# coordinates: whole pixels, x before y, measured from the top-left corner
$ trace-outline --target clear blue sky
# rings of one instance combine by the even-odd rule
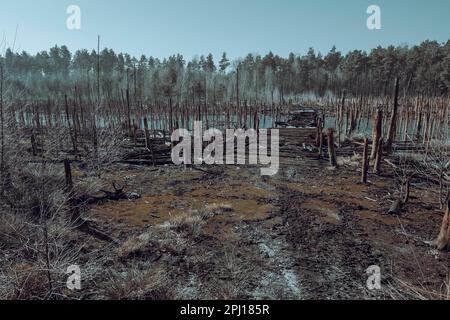
[[[290,52],[304,54],[311,46],[317,51],[326,52],[334,45],[343,52],[353,49],[368,50],[379,45],[417,44],[426,39],[442,42],[450,40],[450,0],[259,0],[50,0],[0,0],[0,36],[5,38],[12,45],[16,28],[18,26],[16,49],[25,50],[32,53],[49,48],[56,44],[65,44],[72,50],[83,48],[92,49],[96,47],[96,38],[99,33],[102,38],[102,46],[139,56],[144,54],[162,58],[179,52],[189,59],[196,55],[213,53],[216,59],[225,50],[231,58],[241,57],[248,53],[266,53],[271,50],[275,53],[285,56]],[[70,32],[66,27],[66,10],[69,4],[80,5],[82,13],[82,30]],[[366,28],[367,7],[372,4],[380,5],[382,14],[382,31],[371,31]]]

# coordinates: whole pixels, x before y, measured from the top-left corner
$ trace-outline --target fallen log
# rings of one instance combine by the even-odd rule
[[[103,241],[115,244],[115,245],[119,245],[119,242],[104,232],[100,230],[93,226],[92,226],[91,222],[82,218],[79,218],[75,225],[75,228],[100,240]]]

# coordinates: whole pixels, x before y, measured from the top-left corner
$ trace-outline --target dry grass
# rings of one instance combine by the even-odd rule
[[[233,211],[233,205],[229,203],[216,203],[208,205],[205,208],[206,211],[211,212],[216,214],[220,214]]]
[[[226,212],[230,212],[233,210],[233,206],[231,204],[219,203],[220,204],[214,203],[215,204],[206,205],[204,210],[199,211],[197,210],[190,210],[184,214],[175,216],[161,226],[161,227],[170,229],[175,231],[181,233],[185,234],[192,238],[195,238],[201,235],[202,229],[206,223],[208,219],[212,218],[217,215],[220,215]]]
[[[200,232],[203,225],[205,224],[206,216],[202,214],[198,213],[194,211],[192,211],[187,214],[176,216],[172,218],[169,222],[170,228],[175,230],[179,232],[185,232],[189,233],[193,235],[198,235]]]
[[[362,156],[358,154],[355,154],[355,155],[348,157],[339,157],[337,158],[337,162],[339,166],[343,166],[356,167],[356,168],[361,166],[362,160]]]
[[[57,219],[47,221],[45,225],[31,223],[22,217],[15,215],[3,215],[1,220],[0,237],[7,241],[2,241],[2,257],[0,257],[0,299],[40,300],[49,299],[66,299],[72,293],[66,291],[66,284],[67,278],[66,271],[68,266],[80,263],[80,254],[85,248],[85,242],[67,226]],[[96,264],[89,260],[95,253],[84,254],[83,259],[86,265],[83,269],[83,281],[88,282],[96,272],[93,268]]]
[[[124,272],[111,272],[109,279],[103,285],[105,299],[120,300],[171,300],[174,298],[174,294],[170,289],[172,286],[166,272],[160,268],[149,270],[140,270],[134,269]]]
[[[158,246],[153,237],[153,233],[148,232],[135,237],[133,237],[124,242],[118,249],[117,255],[121,261],[135,257],[143,256],[152,251],[156,251]]]
[[[41,299],[49,294],[49,289],[45,284],[48,283],[46,273],[44,270],[40,270],[28,263],[19,263],[11,266],[7,272],[5,279],[8,281],[8,289],[4,291],[4,299],[11,300],[24,300]]]
[[[393,283],[390,283],[387,291],[389,296],[394,300],[450,300],[450,274],[449,279],[443,282],[439,290],[434,290],[423,286],[412,284],[411,282],[403,280],[395,277]]]

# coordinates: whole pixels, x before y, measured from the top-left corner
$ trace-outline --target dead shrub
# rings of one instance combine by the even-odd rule
[[[106,299],[119,300],[171,300],[174,298],[174,294],[171,290],[171,285],[166,272],[160,268],[150,270],[138,270],[134,269],[124,272],[112,272],[109,277],[109,280],[103,284],[105,297]]]
[[[208,213],[200,213],[197,211],[189,211],[189,213],[181,215],[176,216],[169,220],[164,226],[177,232],[184,233],[194,238],[199,236],[201,234],[202,228],[205,224],[206,219],[208,219]]]
[[[6,298],[12,300],[26,300],[43,299],[43,297],[47,297],[49,293],[47,274],[44,270],[38,268],[28,263],[22,263],[18,264],[13,264],[7,274],[8,280],[13,290],[9,292]]]
[[[151,256],[156,259],[160,256],[158,243],[153,239],[152,234],[149,232],[140,235],[136,237],[131,238],[124,242],[118,249],[117,253],[119,260],[123,262],[129,259],[138,257],[147,258],[147,260]]]

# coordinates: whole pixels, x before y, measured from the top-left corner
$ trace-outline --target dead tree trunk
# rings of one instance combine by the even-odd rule
[[[73,184],[71,166],[70,161],[67,159],[65,159],[64,162],[65,176],[65,180],[66,188],[68,192],[72,192],[73,188]]]
[[[379,148],[378,143],[382,134],[383,113],[381,109],[378,109],[377,111],[373,135],[372,149],[370,158],[375,160]]]
[[[334,141],[334,131],[331,127],[329,130],[328,128],[328,148],[330,165],[334,167],[337,167],[337,163],[336,156]]]
[[[152,161],[154,167],[155,165],[155,161],[154,150],[152,142],[151,142],[149,129],[147,117],[144,117],[144,123],[145,141],[146,147],[151,153]]]
[[[404,194],[400,194],[399,199],[394,202],[390,208],[387,214],[396,215],[400,214],[404,206],[408,203],[410,196],[410,190],[411,178],[410,178],[406,180],[405,185],[405,189],[403,190]]]
[[[127,120],[128,134],[130,138],[132,135],[132,128],[131,115],[131,111],[130,94],[129,89],[127,89],[126,92],[126,96],[127,114]],[[127,69],[127,73],[128,75],[128,71]]]
[[[317,121],[317,125],[316,140],[316,146],[319,146],[320,145],[320,141],[321,133],[323,129],[322,126],[321,120],[320,117]]]
[[[362,168],[362,173],[361,182],[365,184],[367,183],[368,170],[369,164],[368,152],[369,148],[368,147],[369,143],[367,138],[365,138],[364,143],[363,159]]]
[[[67,125],[69,132],[70,137],[72,142],[73,150],[74,154],[78,153],[77,152],[77,146],[76,137],[75,119],[76,118],[72,117],[72,123],[71,125],[70,118],[68,103],[68,99],[66,94],[64,95],[65,103],[65,109]]]
[[[436,246],[438,250],[450,250],[450,200],[448,196],[447,199],[447,203],[446,212],[444,216],[439,235],[435,241],[434,240],[434,245]]]
[[[324,140],[323,134],[323,130],[321,130],[319,134],[319,147],[318,145],[319,151],[318,158],[321,159],[322,159],[323,153],[323,138]]]
[[[390,124],[388,134],[388,138],[386,144],[386,150],[389,155],[392,151],[392,146],[395,139],[397,128],[398,103],[399,83],[399,78],[397,77],[395,81],[395,92],[393,110]]]
[[[342,100],[340,108],[338,114],[339,112],[338,129],[338,145],[340,149],[341,147],[341,136],[343,121],[343,114],[345,106],[346,96],[346,91],[344,90],[342,94]]]
[[[38,152],[38,149],[35,135],[36,134],[32,133],[31,138],[31,144],[32,154],[33,156],[37,156]]]
[[[383,138],[381,137],[378,141],[378,149],[376,155],[375,163],[374,167],[374,171],[376,175],[380,175],[381,173],[381,163],[383,155]]]
[[[418,143],[420,141],[422,125],[422,114],[420,110],[419,113],[417,125],[417,127],[415,135],[415,139]]]

